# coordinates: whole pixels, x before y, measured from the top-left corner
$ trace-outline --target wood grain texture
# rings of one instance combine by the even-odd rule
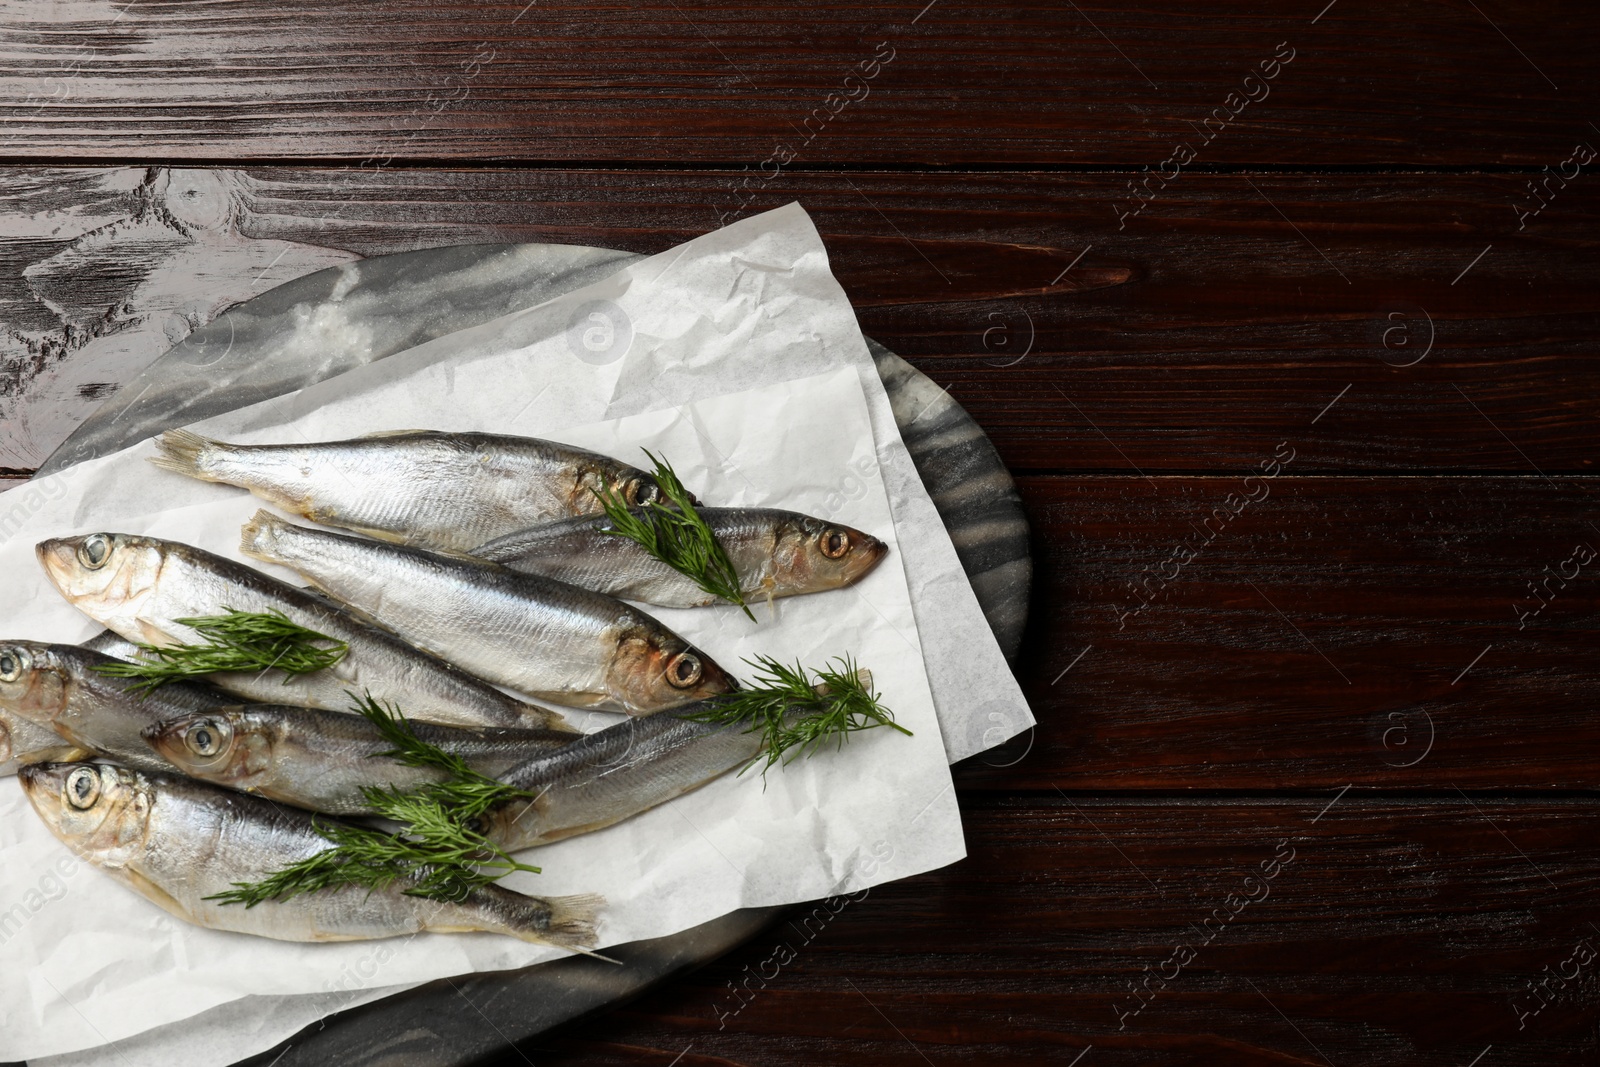
[[[799,913],[728,957],[592,1024],[527,1044],[521,1052],[539,1065],[659,1065],[976,1064],[1181,1065],[1206,1064],[1464,1067],[1492,1044],[1483,1064],[1584,1065],[1598,1057],[1600,873],[1591,844],[1600,819],[1589,799],[1510,803],[1455,794],[1392,800],[1354,790],[1281,798],[1201,802],[1050,795],[963,799],[970,857],[955,866]],[[1550,984],[1542,1011],[1529,985],[1561,970],[1574,978]],[[1592,956],[1582,967],[1568,962],[1582,940]],[[507,1054],[496,1067],[525,1061]]]
[[[1259,477],[1255,477],[1026,477],[1018,483],[1034,532],[1036,579],[1031,628],[1018,663],[1038,723],[1037,733],[963,765],[957,780],[967,789],[1165,790],[1338,788],[1346,784],[1407,789],[1600,789],[1594,702],[1600,687],[1600,523],[1593,508],[1600,481],[1590,478]],[[1316,427],[1289,432],[1290,451],[1314,452]]]
[[[1577,179],[1521,231],[1515,206],[1528,200],[1525,177],[1503,175],[1185,175],[1121,229],[1112,205],[1125,202],[1128,176],[784,174],[763,190],[752,211],[799,199],[815,218],[865,329],[950,389],[992,436],[1009,466],[1018,470],[1197,471],[1247,468],[1339,397],[1295,471],[1456,471],[1582,473],[1596,470],[1600,393],[1587,387],[1600,320],[1600,180]],[[560,241],[656,252],[716,226],[736,174],[702,172],[89,169],[11,168],[0,212],[0,275],[14,281],[4,292],[5,432],[0,467],[29,469],[123,378],[226,305],[311,269],[357,256],[476,241]]]
[[[971,856],[820,915],[812,907],[697,974],[493,1059],[499,1065],[1129,1064],[1538,1066],[1600,1062],[1600,957],[1600,914],[1597,560],[1572,571],[1576,545],[1600,546],[1595,338],[1600,326],[1600,177],[1552,178],[1581,142],[1600,146],[1593,12],[1574,2],[1400,0],[1400,4],[1066,3],[799,6],[298,0],[267,7],[146,1],[0,2],[0,233],[0,489],[25,472],[148,360],[227,306],[306,272],[353,258],[462,242],[561,241],[651,252],[796,198],[812,213],[865,330],[954,392],[1014,469],[1035,531],[1036,593],[1020,671],[1040,728],[955,770]],[[1244,82],[1282,43],[1294,51],[1269,81]]]
[[[1,12],[0,89],[7,101],[0,151],[8,158],[299,159],[623,160],[668,165],[687,160],[757,165],[782,145],[802,163],[1019,164],[1156,164],[1220,106],[1238,114],[1201,153],[1207,163],[1555,164],[1590,131],[1597,29],[1584,4],[1501,0],[1483,6],[1414,0],[1378,7],[1347,0],[1323,12],[1323,1],[1267,8],[1238,0],[1201,5],[1162,0],[1138,3],[874,4],[577,3],[290,0],[263,11],[221,4],[57,0],[45,5],[14,0]],[[1243,81],[1276,55],[1294,56],[1268,83]]]

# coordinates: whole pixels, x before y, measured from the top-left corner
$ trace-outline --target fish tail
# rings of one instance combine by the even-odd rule
[[[578,894],[545,899],[550,908],[550,920],[543,939],[552,944],[603,959],[610,959],[591,951],[596,939],[595,922],[599,911],[605,904],[604,898],[597,894]]]
[[[477,905],[479,929],[505,934],[529,942],[550,945],[586,955],[599,955],[591,950],[596,941],[595,920],[605,902],[603,896],[588,894],[542,898],[523,895],[496,885],[489,885],[480,890]]]
[[[278,538],[289,524],[280,517],[264,509],[259,509],[241,529],[240,551],[249,556],[268,562],[281,562],[281,555],[277,550]]]
[[[221,443],[183,429],[174,429],[158,435],[155,442],[161,454],[150,459],[154,466],[205,481],[217,481],[221,480],[213,471],[212,464],[221,450],[227,447]]]

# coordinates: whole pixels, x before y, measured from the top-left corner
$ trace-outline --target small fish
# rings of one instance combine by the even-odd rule
[[[216,708],[156,722],[143,730],[144,741],[169,762],[196,779],[320,812],[339,815],[375,814],[363,795],[363,787],[388,787],[407,790],[448,779],[443,769],[410,766],[383,755],[393,747],[372,723],[360,715],[291,706],[260,704]],[[523,729],[470,729],[412,722],[411,729],[423,740],[459,757],[479,773],[492,777],[534,756],[554,752],[574,739],[571,734]]]
[[[645,715],[730,691],[735,683],[717,664],[651,616],[616,599],[551,579],[518,573],[492,563],[302,527],[262,510],[242,530],[241,550],[251,557],[293,568],[317,588],[360,611],[380,618],[403,639],[495,682],[556,704]],[[397,703],[410,714],[407,701]]]
[[[761,508],[697,508],[730,558],[746,599],[768,599],[813,593],[850,586],[870,573],[888,552],[885,542],[856,529],[793,512]],[[647,553],[636,541],[610,532],[611,520],[603,515],[562,520],[510,534],[469,550],[473,556],[500,563],[516,571],[553,578],[621,598],[664,607],[699,607],[721,602],[688,577]]]
[[[147,696],[132,690],[133,680],[103,675],[95,669],[118,659],[77,645],[28,641],[0,641],[0,707],[82,750],[147,770],[172,770],[171,766],[151,752],[140,734],[145,726],[165,718],[231,702],[218,691],[206,685],[179,682],[163,686]]]
[[[73,606],[129,640],[164,646],[201,641],[193,630],[176,622],[179,618],[218,615],[230,608],[246,612],[280,611],[294,623],[348,644],[348,653],[331,668],[288,678],[280,671],[218,673],[207,678],[219,688],[250,701],[303,704],[337,711],[349,707],[351,691],[368,690],[373,697],[400,705],[413,720],[467,726],[518,726],[576,732],[552,711],[511,697],[488,683],[407,644],[388,630],[338,609],[322,597],[284,583],[235,562],[191,546],[141,535],[98,533],[40,542],[36,553],[51,580]]]
[[[687,717],[704,704],[624,721],[580,738],[553,755],[537,757],[501,775],[499,780],[536,796],[533,800],[511,800],[485,815],[486,834],[510,852],[604,828],[683,795],[755,759],[762,752],[763,735],[736,725],[699,723]]]
[[[171,774],[147,773],[102,763],[46,763],[25,765],[18,773],[28,800],[53,833],[70,848],[167,912],[200,926],[288,941],[328,942],[384,938],[422,932],[490,932],[582,952],[595,943],[593,920],[601,899],[589,895],[539,899],[489,884],[451,902],[405,895],[406,881],[373,891],[356,885],[325,889],[250,907],[204,899],[244,883],[257,882],[291,864],[333,847],[314,827],[312,814]]]
[[[652,476],[632,466],[585,450],[532,438],[465,432],[403,431],[334,442],[278,445],[237,445],[207,439],[186,430],[172,430],[155,439],[163,455],[151,459],[157,466],[199,479],[239,486],[286,510],[323,524],[358,531],[381,539],[449,550],[462,550],[534,524],[602,511],[594,492],[608,489],[633,506],[659,499],[660,489]]]

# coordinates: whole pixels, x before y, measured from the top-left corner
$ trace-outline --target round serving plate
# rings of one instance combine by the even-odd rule
[[[43,474],[120,450],[149,436],[297,389],[444,335],[556,297],[602,279],[642,256],[617,250],[554,244],[482,244],[443,247],[377,257],[311,273],[228,309],[156,360],[98,409],[40,467]],[[360,1066],[453,1067],[473,1063],[557,1025],[635,996],[664,978],[710,961],[754,935],[789,908],[743,909],[675,935],[606,949],[623,967],[576,956],[511,972],[483,973],[441,980],[331,1016],[246,1063],[292,1067],[337,1063]],[[952,539],[986,617],[1007,657],[1015,656],[1026,620],[1031,573],[1027,525],[1014,484],[984,432],[946,392],[891,351],[867,339],[903,439]]]

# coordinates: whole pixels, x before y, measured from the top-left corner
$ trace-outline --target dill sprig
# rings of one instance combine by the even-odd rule
[[[285,673],[285,684],[294,676],[325,669],[339,662],[348,652],[347,644],[292,622],[281,611],[243,612],[225,606],[224,614],[176,619],[178,623],[190,627],[206,639],[204,644],[180,644],[172,646],[136,645],[148,658],[142,661],[105,663],[94,668],[104,675],[139,679],[132,689],[143,694],[169,682],[221,672],[263,671],[274,667]]]
[[[403,815],[409,812],[420,817],[414,818],[385,814],[396,821],[419,825],[429,824],[433,816],[419,808],[407,808],[408,801],[418,798],[425,799],[463,823],[470,823],[501,802],[533,795],[472,769],[462,758],[419,738],[408,720],[395,707],[376,700],[368,693],[361,699],[351,693],[353,709],[368,719],[394,748],[379,754],[411,767],[432,767],[443,771],[449,776],[445,782],[427,784],[406,794],[396,808]]]
[[[829,662],[838,665],[815,670],[811,679],[798,662],[792,667],[766,655],[747,661],[757,672],[753,684],[717,700],[705,709],[686,716],[696,721],[712,724],[743,725],[746,731],[764,734],[763,750],[751,764],[765,755],[763,774],[779,761],[785,765],[802,756],[814,755],[830,738],[841,747],[848,734],[884,725],[910,737],[913,733],[895,722],[891,711],[881,703],[868,674],[858,670],[855,661],[847,655]]]
[[[352,692],[353,709],[373,723],[394,748],[378,755],[415,767],[435,767],[448,773],[448,779],[407,791],[392,787],[365,786],[362,794],[375,813],[402,826],[395,834],[346,823],[315,821],[316,830],[334,846],[288,866],[256,883],[235,883],[231,889],[207,898],[226,904],[254,905],[330,888],[352,885],[374,891],[406,880],[404,894],[453,902],[515,870],[538,874],[541,868],[521,863],[481,832],[477,820],[494,805],[516,798],[533,796],[472,770],[462,759],[420,739],[398,709],[375,700],[369,693],[358,699]]]
[[[630,509],[625,501],[607,486],[594,491],[611,523],[605,532],[626,537],[641,545],[647,553],[688,577],[706,593],[740,606],[746,615],[755,621],[741,589],[739,577],[724,547],[694,506],[693,499],[669,463],[644,450],[654,464],[653,478],[672,506],[653,499],[640,508]]]

